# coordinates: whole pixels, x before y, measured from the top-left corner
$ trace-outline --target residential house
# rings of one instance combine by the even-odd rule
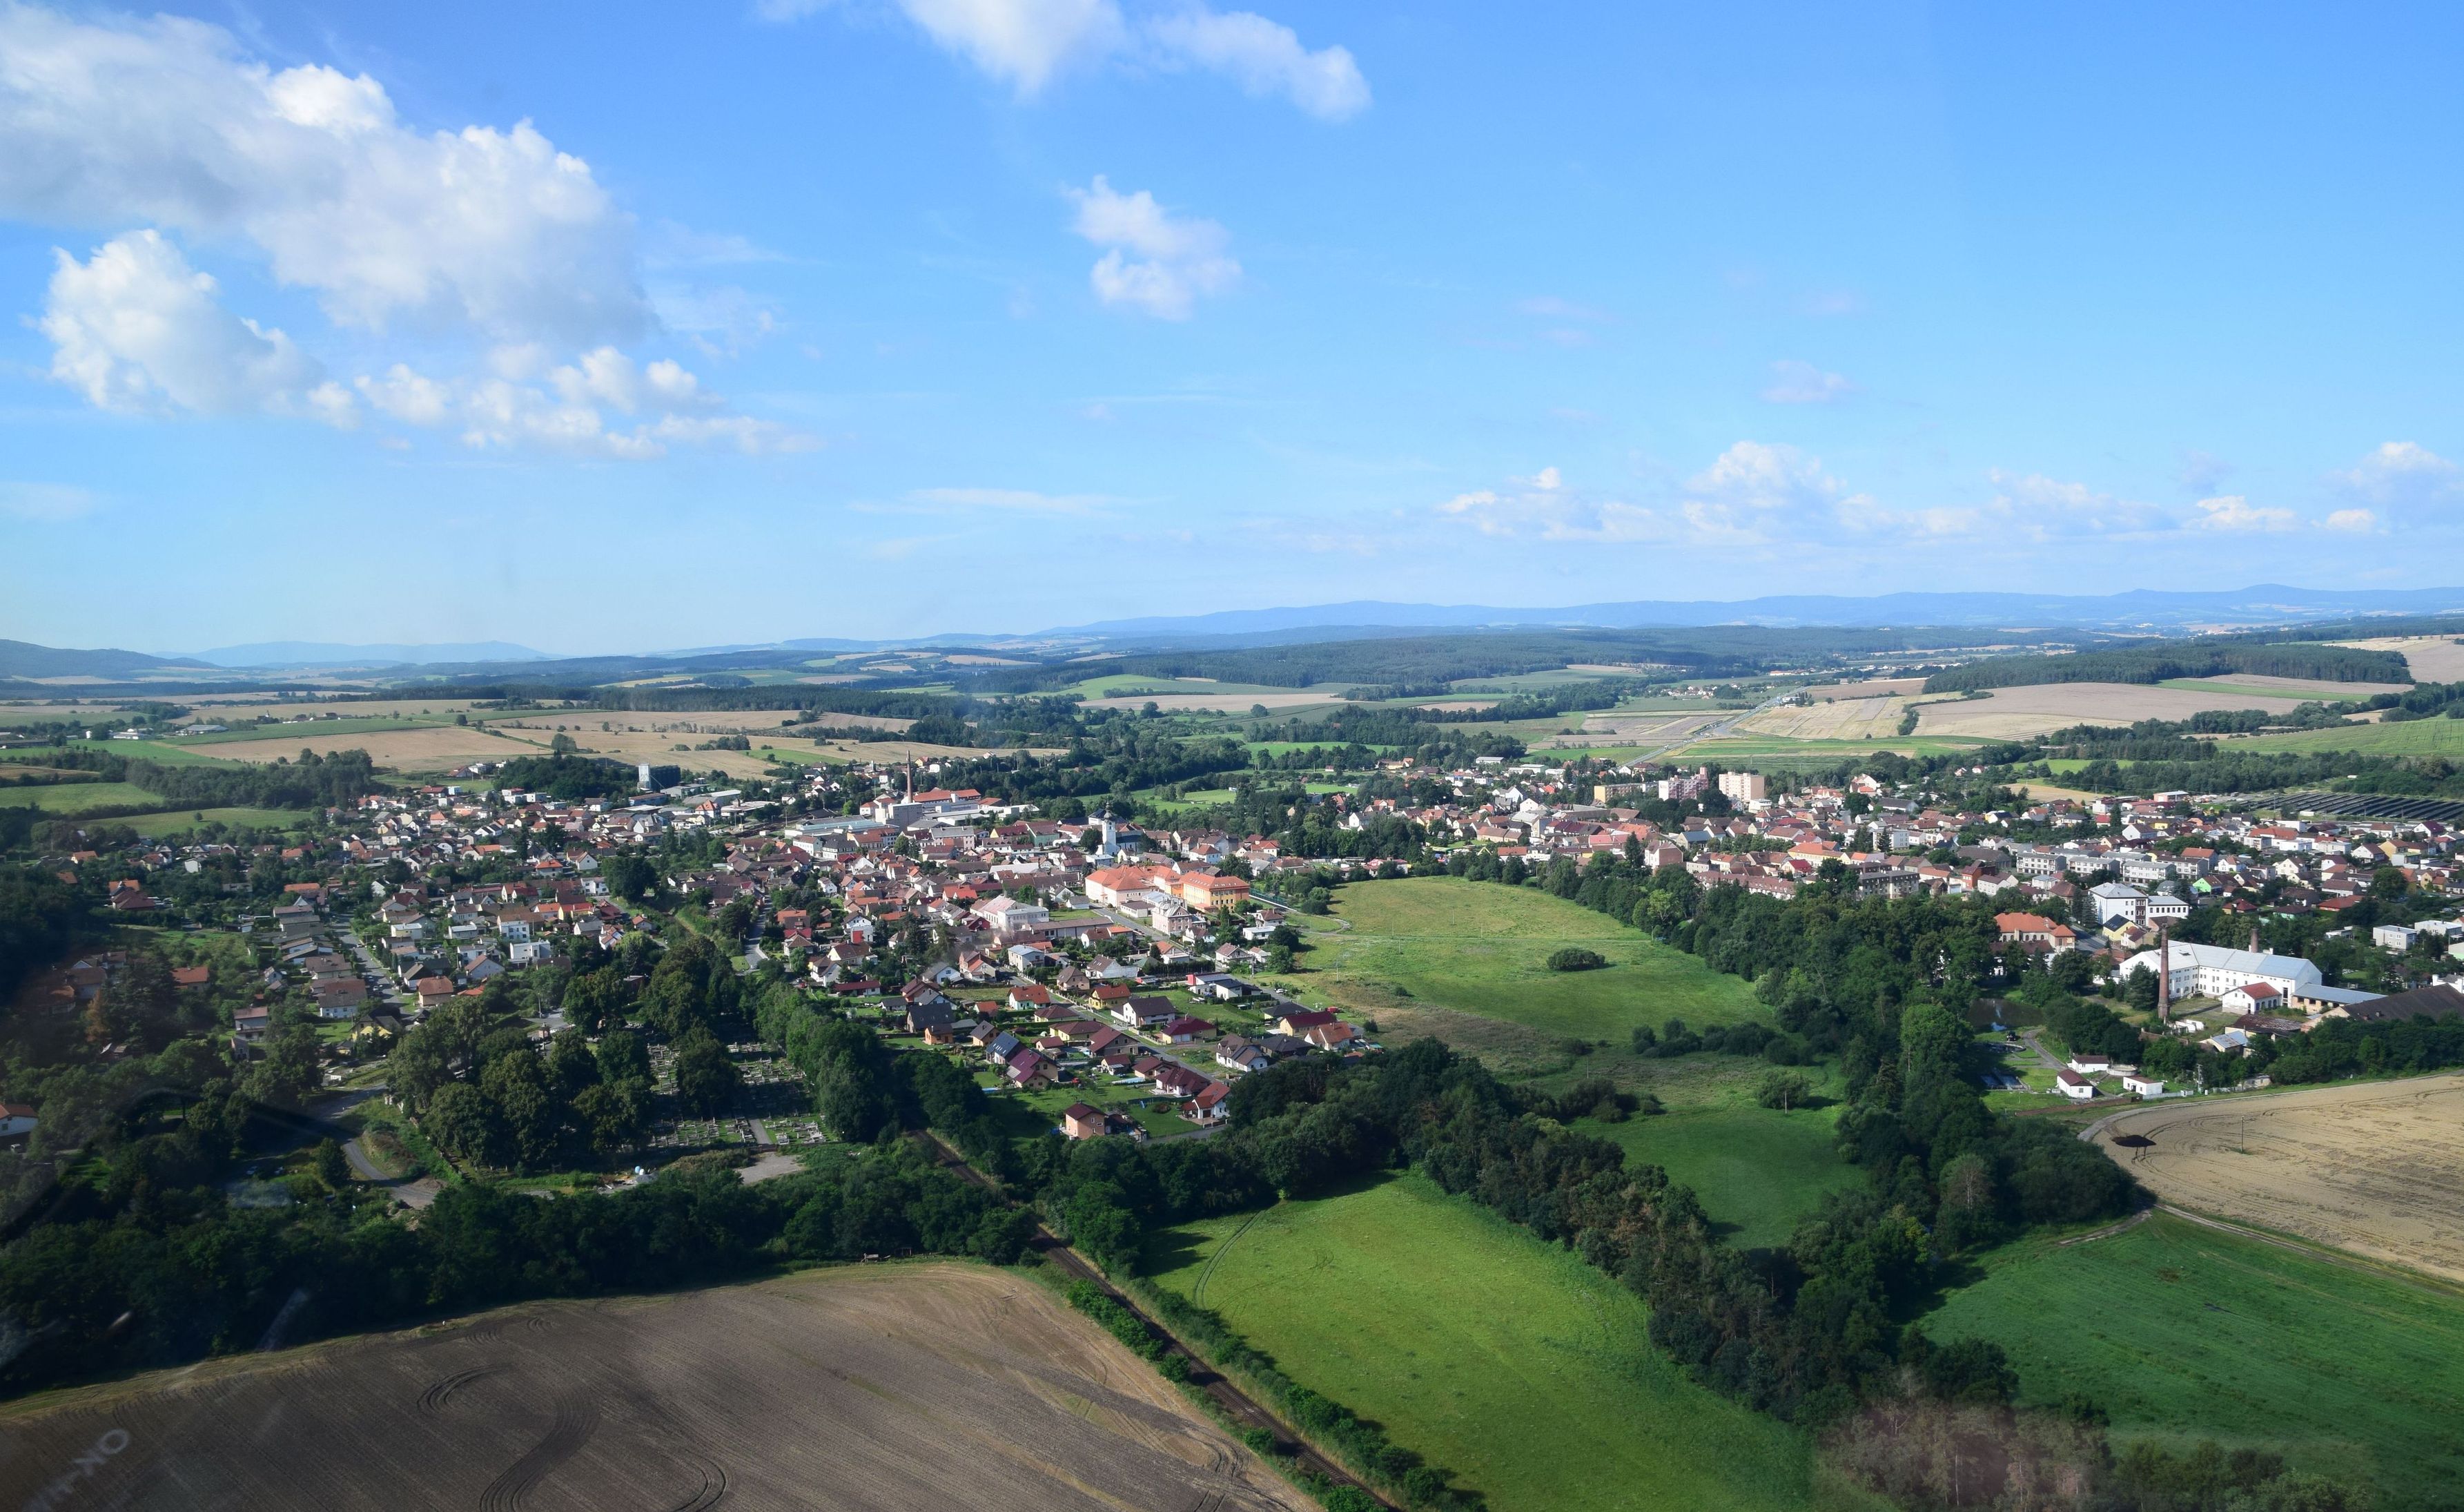
[[[2065,1097],[2079,1101],[2092,1100],[2098,1094],[2094,1083],[2081,1075],[2066,1068],[2057,1071],[2057,1090]]]

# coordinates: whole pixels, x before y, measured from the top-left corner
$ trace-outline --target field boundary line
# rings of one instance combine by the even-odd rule
[[[2056,1248],[2065,1248],[2088,1243],[2121,1234],[2145,1222],[2161,1209],[2158,1205],[2152,1205],[2118,1222],[2082,1234],[2057,1241]]]
[[[2395,1264],[2374,1260],[2313,1241],[2277,1234],[2268,1230],[2161,1201],[2149,1212],[2161,1212],[2191,1223],[2298,1254],[2322,1262],[2366,1273],[2388,1280],[2445,1295],[2464,1297],[2464,1286]]]

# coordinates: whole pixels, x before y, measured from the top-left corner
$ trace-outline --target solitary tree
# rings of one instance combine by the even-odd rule
[[[1811,1081],[1803,1073],[1788,1070],[1774,1069],[1762,1076],[1757,1087],[1757,1100],[1761,1106],[1785,1111],[1803,1102],[1811,1093]]]

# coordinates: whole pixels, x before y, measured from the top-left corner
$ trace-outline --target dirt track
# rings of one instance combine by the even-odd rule
[[[2095,1130],[2095,1141],[2162,1199],[2179,1206],[2238,1218],[2374,1258],[2464,1281],[2464,1074],[2333,1085],[2263,1096],[2166,1102],[2114,1115]]]
[[[19,1405],[0,1418],[0,1505],[16,1506],[88,1457],[96,1468],[57,1504],[148,1508],[481,1508],[485,1512],[702,1512],[715,1506],[938,1512],[943,1508],[1304,1510],[1306,1500],[1194,1410],[1152,1369],[1031,1280],[986,1267],[934,1263],[833,1270],[662,1298],[523,1306],[436,1328],[204,1365]],[[125,1447],[96,1455],[116,1430]]]

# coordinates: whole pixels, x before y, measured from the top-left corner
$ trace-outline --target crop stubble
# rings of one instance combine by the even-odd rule
[[[2181,1207],[2240,1218],[2367,1256],[2464,1281],[2464,1074],[2386,1082],[2347,1083],[2247,1099],[2164,1103],[2120,1115],[2098,1131],[2097,1140],[2145,1187]]]
[[[827,1271],[655,1299],[528,1305],[469,1323],[208,1365],[21,1404],[0,1422],[0,1500],[13,1505],[62,1473],[113,1427],[129,1436],[91,1483],[96,1503],[143,1508],[482,1508],[484,1512],[702,1512],[715,1506],[912,1512],[950,1508],[1300,1510],[1308,1504],[1119,1345],[1023,1278],[983,1267],[939,1263]]]

